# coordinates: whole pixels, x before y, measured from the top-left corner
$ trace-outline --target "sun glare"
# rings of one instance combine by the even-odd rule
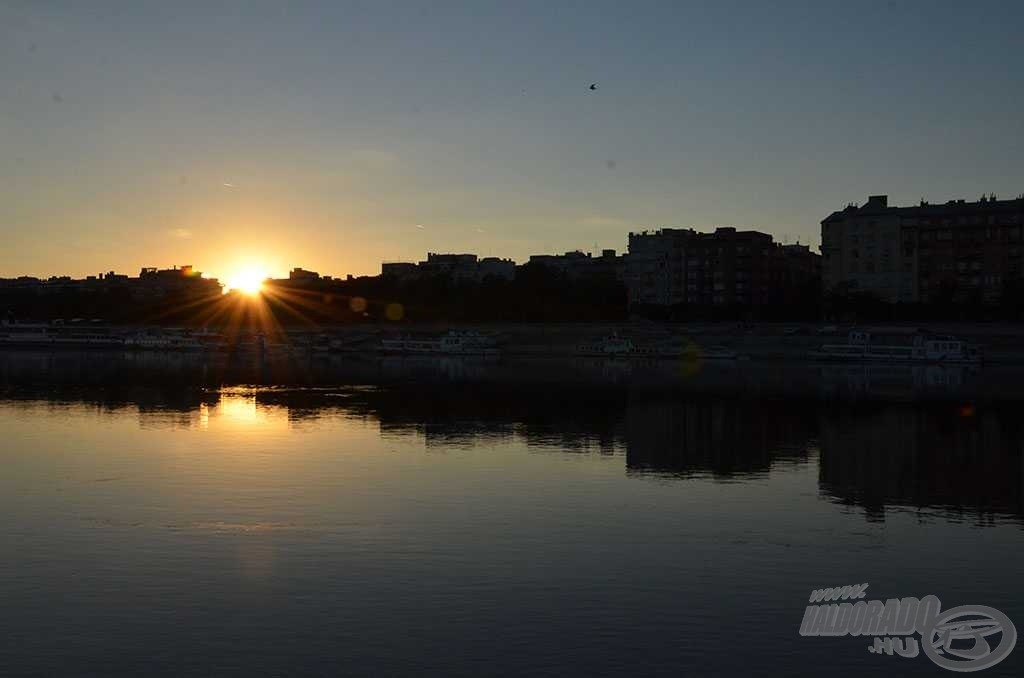
[[[264,280],[268,277],[265,273],[257,269],[245,269],[236,272],[229,277],[227,281],[227,291],[238,291],[251,296],[257,295],[262,291]]]

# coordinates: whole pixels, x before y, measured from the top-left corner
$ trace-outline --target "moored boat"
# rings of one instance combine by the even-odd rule
[[[637,345],[629,338],[613,333],[598,340],[579,344],[575,350],[575,355],[591,357],[622,358],[672,358],[695,359],[735,359],[739,356],[728,348],[717,346],[701,347],[692,343],[681,345]]]
[[[185,330],[168,329],[166,330],[143,330],[125,335],[123,339],[124,347],[128,349],[143,350],[192,351],[206,349],[209,345],[203,342],[200,338]]]
[[[962,363],[973,364],[980,363],[982,359],[980,348],[950,335],[932,335],[912,330],[882,334],[856,330],[849,332],[846,344],[828,344],[810,352],[810,357],[821,360],[853,362]]]
[[[453,331],[439,337],[417,337],[403,336],[383,339],[380,343],[380,350],[389,353],[418,354],[466,355],[481,355],[490,356],[497,355],[499,351],[493,338],[474,331]]]
[[[124,348],[124,337],[110,328],[90,323],[77,321],[66,325],[62,322],[48,323],[13,323],[5,322],[0,329],[0,346],[39,348]]]

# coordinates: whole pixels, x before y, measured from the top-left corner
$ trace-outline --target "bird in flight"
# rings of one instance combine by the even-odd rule
[[[594,91],[598,90],[597,89],[597,83],[593,83],[589,85],[589,90]]]

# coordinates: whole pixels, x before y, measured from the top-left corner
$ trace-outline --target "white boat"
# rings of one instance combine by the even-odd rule
[[[596,341],[578,345],[575,351],[577,355],[615,358],[619,357],[636,358],[674,358],[697,359],[734,359],[738,357],[736,353],[726,348],[714,346],[708,347],[700,347],[694,344],[682,346],[652,346],[636,345],[630,338],[620,336],[615,332]]]
[[[207,348],[207,344],[202,341],[197,337],[186,331],[176,330],[164,330],[150,331],[144,330],[124,336],[124,348],[136,350],[166,350],[175,351],[200,350]]]
[[[630,338],[620,336],[616,333],[612,333],[592,342],[580,344],[576,348],[577,355],[590,356],[613,357],[620,356],[631,356],[638,353],[637,347]]]
[[[915,331],[899,333],[879,341],[868,331],[850,331],[846,344],[826,344],[819,349],[810,352],[810,356],[817,359],[856,362],[969,363],[967,364],[981,363],[981,354],[978,347],[967,343],[955,337],[947,335],[926,335]]]
[[[741,359],[746,360],[749,356],[741,356],[727,347],[717,346],[710,346],[706,347],[694,346],[691,350],[682,352],[684,356],[691,356],[698,359],[713,360],[734,360]]]
[[[195,331],[172,328],[159,329],[155,328],[132,331],[86,323],[65,324],[59,321],[52,323],[27,323],[5,322],[0,326],[0,347],[5,346],[27,348],[95,348],[160,351],[216,350],[221,346],[222,336],[205,330]]]
[[[381,348],[380,342],[374,333],[367,331],[360,331],[358,332],[347,332],[340,336],[329,336],[327,342],[329,352],[363,353]]]
[[[124,346],[124,337],[109,328],[84,323],[67,325],[60,323],[47,324],[41,323],[5,323],[0,328],[0,346],[52,348],[119,348]]]
[[[294,333],[287,336],[287,345],[291,353],[298,356],[309,355],[319,355],[326,354],[330,349],[330,337],[326,334],[316,334]]]
[[[424,354],[463,355],[479,355],[490,356],[497,355],[499,351],[493,338],[473,331],[450,331],[444,335],[437,337],[416,338],[407,336],[394,338],[382,339],[380,346],[381,351],[391,353]]]
[[[51,326],[47,324],[27,323],[10,323],[5,321],[0,328],[0,345],[15,346],[45,346],[51,344],[54,336],[50,333]]]

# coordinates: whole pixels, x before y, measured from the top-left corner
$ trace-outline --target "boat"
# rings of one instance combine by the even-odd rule
[[[719,346],[713,346],[703,347],[695,346],[689,351],[684,351],[683,355],[699,359],[710,360],[747,360],[750,356],[741,356],[727,347]]]
[[[37,346],[49,346],[54,338],[50,331],[52,327],[48,324],[28,323],[10,323],[5,321],[0,328],[0,345],[7,346],[32,347]]]
[[[330,339],[328,335],[324,333],[318,334],[298,333],[294,333],[287,336],[286,345],[291,354],[298,356],[319,355],[324,355],[330,351]]]
[[[576,355],[610,357],[639,355],[641,352],[631,339],[619,336],[616,332],[591,342],[579,344],[576,348]]]
[[[72,324],[66,325],[62,322],[47,323],[16,323],[4,322],[0,329],[0,346],[35,348],[124,348],[124,337],[109,328],[74,320]]]
[[[95,322],[73,321],[69,323],[55,321],[51,323],[33,323],[5,322],[0,325],[0,347],[37,348],[93,348],[126,350],[169,351],[217,350],[222,347],[223,337],[204,329],[197,331],[180,328],[149,328],[135,330],[99,325]]]
[[[418,354],[466,355],[473,355],[492,356],[497,355],[499,351],[493,338],[474,331],[457,331],[453,330],[439,337],[418,337],[404,336],[383,339],[380,343],[380,350],[389,353]]]
[[[158,350],[183,351],[204,350],[210,346],[207,342],[202,341],[202,338],[184,330],[169,329],[165,330],[143,330],[126,335],[123,339],[124,348],[134,350]]]
[[[370,352],[381,349],[381,345],[375,333],[367,331],[362,331],[358,332],[347,332],[339,336],[328,336],[328,351],[333,352],[356,353],[363,353]]]
[[[846,344],[828,344],[810,352],[810,357],[821,360],[856,362],[885,362],[978,364],[982,359],[980,349],[951,335],[931,335],[914,330],[885,332],[880,339],[877,333],[861,330],[850,331]]]
[[[737,359],[737,354],[727,348],[718,346],[701,347],[691,343],[681,346],[667,345],[636,345],[631,339],[612,333],[596,341],[580,344],[576,347],[575,354],[582,356],[614,358],[682,358],[690,360],[695,359]]]

